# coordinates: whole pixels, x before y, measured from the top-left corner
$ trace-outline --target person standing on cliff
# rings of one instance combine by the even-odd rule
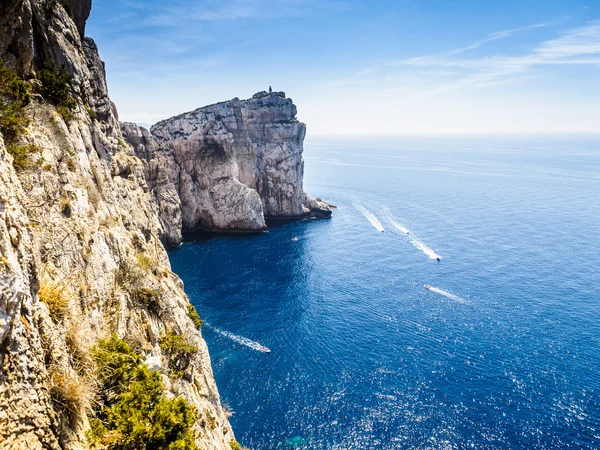
[[[273,87],[269,86],[269,94],[272,94],[272,88]]]

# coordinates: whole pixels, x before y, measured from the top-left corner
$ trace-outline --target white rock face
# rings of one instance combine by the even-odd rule
[[[171,173],[170,168],[175,169],[176,165],[169,156],[158,151],[158,145],[148,130],[129,123],[122,123],[121,128],[124,137],[133,148],[136,154],[144,163],[146,180],[148,188],[152,193],[158,208],[159,216],[162,226],[161,240],[168,246],[176,246],[182,241],[182,205],[176,185],[170,179],[177,179],[178,175]]]
[[[92,345],[114,333],[127,340],[162,374],[168,397],[182,397],[198,409],[197,442],[199,448],[227,450],[234,436],[219,399],[206,344],[188,314],[189,303],[180,280],[171,270],[168,257],[160,238],[181,233],[180,198],[174,187],[149,185],[145,178],[147,167],[123,141],[115,108],[108,97],[103,66],[92,40],[80,38],[91,2],[87,0],[69,0],[69,13],[62,5],[35,0],[21,0],[1,4],[2,21],[7,25],[0,34],[0,58],[25,75],[53,59],[73,74],[72,90],[77,102],[73,120],[66,124],[53,106],[37,99],[28,109],[30,123],[19,144],[34,145],[29,166],[17,172],[0,134],[0,449],[87,449],[91,446],[85,435],[90,420],[84,407],[75,419],[50,396],[56,386],[53,375],[59,371],[72,379],[86,379],[90,374],[79,374],[75,354],[88,354]],[[191,357],[183,379],[171,379],[159,340],[170,329],[199,350]],[[40,293],[40,286],[56,286],[66,299],[65,312],[59,317],[50,315],[51,308]],[[152,309],[135,300],[134,284],[155,293],[159,307]],[[135,274],[124,282],[124,273]]]
[[[161,122],[152,127],[151,133],[133,124],[122,124],[122,132],[139,157],[146,161],[146,177],[153,190],[168,190],[163,199],[158,200],[161,220],[165,229],[170,231],[165,239],[170,244],[175,243],[181,238],[177,231],[178,222],[177,203],[173,196],[173,186],[180,198],[181,226],[185,232],[199,229],[217,231],[261,231],[266,229],[265,219],[296,219],[312,217],[328,217],[332,214],[328,204],[310,199],[303,190],[303,143],[306,133],[306,126],[296,120],[296,105],[281,92],[272,94],[263,92],[248,100],[236,99],[201,108]]]

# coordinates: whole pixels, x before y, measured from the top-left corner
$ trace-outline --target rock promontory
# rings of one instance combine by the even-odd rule
[[[146,166],[146,179],[157,200],[163,228],[169,231],[162,240],[172,246],[181,240],[181,231],[206,230],[213,231],[246,232],[267,230],[267,221],[277,219],[298,219],[331,216],[329,204],[310,198],[303,190],[304,163],[303,158],[303,144],[307,127],[296,119],[297,111],[293,101],[280,92],[269,93],[263,90],[247,100],[235,99],[200,108],[157,123],[149,131],[130,123],[122,123],[122,133]]]

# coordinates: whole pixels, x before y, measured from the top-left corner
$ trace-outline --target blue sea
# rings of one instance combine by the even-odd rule
[[[210,349],[214,371],[222,399],[235,413],[230,419],[239,442],[253,449],[600,449],[600,135],[556,136],[477,136],[333,139],[312,139],[305,144],[305,189],[310,193],[338,206],[331,220],[303,221],[273,228],[268,234],[249,236],[216,236],[189,242],[170,254],[173,268],[185,282],[187,292],[205,322],[203,333]]]

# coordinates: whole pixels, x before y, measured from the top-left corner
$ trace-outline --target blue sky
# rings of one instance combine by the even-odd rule
[[[297,103],[300,119],[306,122],[312,135],[393,135],[406,133],[600,131],[600,0],[394,0],[164,0],[128,1],[104,0],[95,2],[86,33],[97,41],[106,66],[111,97],[118,107],[121,120],[149,123],[205,105],[235,97],[246,98],[270,85],[276,90],[284,90]]]

